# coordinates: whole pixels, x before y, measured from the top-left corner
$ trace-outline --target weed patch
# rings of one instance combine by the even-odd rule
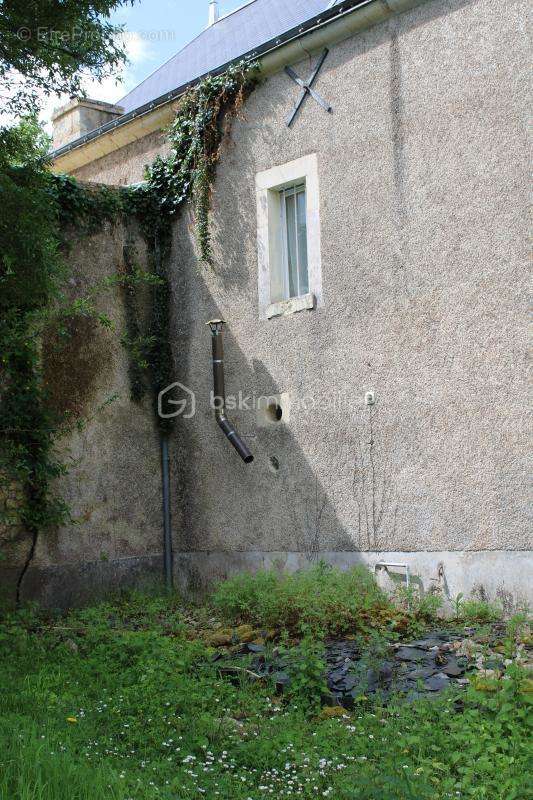
[[[41,614],[30,607],[0,620],[0,800],[168,800],[244,800],[329,798],[335,800],[444,800],[467,797],[476,800],[524,800],[529,794],[531,684],[521,660],[511,656],[503,671],[485,671],[463,691],[451,690],[434,699],[407,703],[393,697],[386,707],[363,699],[351,713],[340,708],[321,712],[319,698],[323,688],[324,647],[306,628],[310,623],[326,629],[324,611],[332,601],[331,584],[350,613],[356,613],[346,590],[367,585],[354,575],[339,584],[335,575],[314,575],[329,586],[307,614],[301,593],[312,594],[309,576],[298,575],[285,596],[300,600],[301,614],[285,616],[273,604],[269,621],[308,633],[299,643],[267,644],[287,657],[293,688],[280,698],[271,682],[255,679],[246,668],[225,674],[203,634],[206,624],[213,621],[211,609],[184,607],[177,598],[133,596],[59,617]],[[242,611],[228,587],[218,589],[218,608],[259,625],[267,622],[257,605]],[[522,618],[512,621],[505,633],[506,654],[522,635],[527,622]],[[379,592],[369,584],[367,596],[358,599],[361,609],[389,608]],[[382,639],[377,633],[371,638],[370,657],[381,658]],[[273,577],[259,577],[262,586]],[[240,604],[250,588],[238,595]],[[232,586],[249,586],[244,580]]]
[[[246,622],[258,628],[276,628],[298,636],[312,635],[316,638],[368,632],[376,628],[392,631],[405,630],[412,621],[407,615],[398,610],[376,584],[372,575],[363,567],[356,567],[344,572],[321,563],[311,569],[290,574],[271,570],[258,572],[254,575],[241,574],[220,584],[212,598],[213,605],[225,618],[235,624]]]

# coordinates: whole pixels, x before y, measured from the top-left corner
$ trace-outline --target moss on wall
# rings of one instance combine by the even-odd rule
[[[99,375],[112,367],[113,357],[113,349],[117,345],[111,336],[94,318],[78,315],[68,319],[64,326],[64,332],[59,332],[56,326],[45,329],[43,340],[44,381],[49,402],[55,412],[63,417],[77,418],[87,413],[97,392]]]

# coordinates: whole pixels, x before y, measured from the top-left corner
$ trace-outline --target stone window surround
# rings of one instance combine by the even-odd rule
[[[277,316],[283,316],[322,305],[321,249],[318,162],[317,154],[313,153],[290,162],[271,168],[256,175],[258,260],[258,283],[259,317],[262,321]],[[279,201],[277,195],[280,189],[303,180],[306,186],[306,215],[308,262],[309,293],[301,297],[271,303],[271,269],[274,259],[279,258]]]

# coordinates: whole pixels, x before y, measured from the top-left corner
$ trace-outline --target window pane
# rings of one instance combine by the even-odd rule
[[[287,263],[289,290],[289,297],[295,297],[299,295],[298,278],[297,234],[296,223],[296,205],[294,192],[285,196],[286,216]]]
[[[299,286],[299,294],[302,295],[309,292],[307,248],[306,213],[306,194],[304,189],[297,193],[297,226],[298,254]]]

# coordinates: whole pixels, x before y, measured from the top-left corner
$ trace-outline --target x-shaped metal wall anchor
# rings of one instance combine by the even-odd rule
[[[311,95],[319,105],[323,107],[328,113],[332,113],[332,108],[312,87],[313,84],[322,66],[329,51],[325,48],[307,82],[304,82],[295,72],[291,67],[285,67],[286,74],[300,86],[302,90],[300,95],[294,108],[286,120],[286,124],[290,127],[307,95]]]

